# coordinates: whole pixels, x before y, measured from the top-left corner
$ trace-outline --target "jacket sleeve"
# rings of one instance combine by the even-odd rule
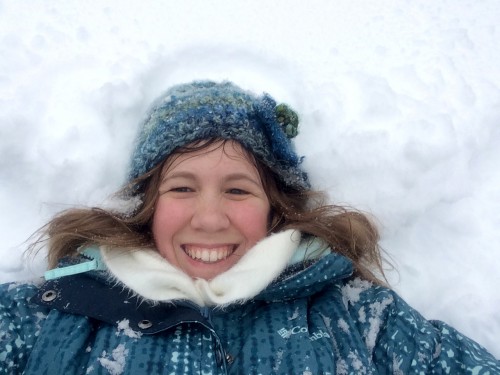
[[[22,374],[32,349],[41,329],[42,324],[46,317],[46,308],[31,303],[30,300],[35,294],[37,290],[36,286],[32,284],[9,283],[0,285],[0,364],[0,374]]]
[[[382,373],[386,373],[388,368],[394,374],[500,374],[500,362],[493,357],[486,349],[445,323],[437,321],[429,321],[406,303],[394,292],[385,290],[381,294],[386,296],[380,301],[391,301],[383,313],[380,307],[383,302],[376,302],[380,320],[377,335],[373,342],[373,360],[375,365]],[[371,319],[377,319],[376,315]]]

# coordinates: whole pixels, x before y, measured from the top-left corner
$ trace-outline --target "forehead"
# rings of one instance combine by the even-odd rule
[[[174,170],[181,168],[211,167],[215,167],[219,164],[223,164],[227,167],[237,167],[257,173],[257,164],[253,155],[237,142],[230,140],[226,141],[222,141],[206,144],[197,144],[192,147],[189,145],[181,152],[176,152],[169,156],[165,163],[163,170],[164,175]]]

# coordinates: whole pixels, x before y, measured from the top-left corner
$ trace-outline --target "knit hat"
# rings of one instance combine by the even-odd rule
[[[294,111],[284,104],[277,105],[273,98],[267,94],[257,97],[251,93],[243,90],[230,82],[195,81],[191,83],[174,86],[167,91],[154,102],[140,130],[132,158],[129,179],[132,180],[151,170],[178,148],[198,140],[217,138],[237,141],[266,165],[273,170],[286,186],[302,189],[309,187],[308,176],[300,167],[301,160],[295,152],[290,139],[298,135],[298,117]]]

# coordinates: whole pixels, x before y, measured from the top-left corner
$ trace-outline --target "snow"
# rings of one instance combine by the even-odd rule
[[[118,337],[121,333],[122,334],[131,338],[135,338],[137,339],[141,337],[143,333],[136,331],[135,331],[130,327],[130,323],[128,319],[124,319],[122,320],[117,322],[117,330],[116,334]]]
[[[102,353],[102,357],[98,358],[99,363],[107,370],[110,375],[119,375],[123,373],[126,362],[126,359],[128,355],[128,351],[123,344],[119,344],[116,348],[112,350],[111,357],[105,351]]]
[[[361,293],[371,287],[372,283],[368,281],[359,278],[355,278],[355,279],[349,282],[341,288],[343,302],[345,307],[347,308],[351,305],[353,305],[359,301]]]
[[[380,302],[375,302],[369,306],[371,314],[371,316],[368,320],[369,324],[369,329],[364,334],[365,342],[369,352],[373,352],[375,347],[377,338],[381,328],[383,324],[381,317],[385,309],[393,303],[393,299],[392,296],[384,299]]]
[[[343,332],[348,333],[349,333],[349,326],[347,322],[343,319],[341,317],[338,321],[337,325]]]
[[[396,270],[388,270],[388,278],[395,290],[428,318],[446,321],[500,357],[499,229],[500,223],[500,126],[500,52],[498,48],[500,7],[498,0],[445,0],[437,2],[418,0],[318,0],[313,3],[299,0],[213,1],[148,1],[146,5],[138,0],[22,2],[0,1],[0,197],[3,246],[0,250],[0,281],[23,280],[41,275],[44,265],[42,253],[28,266],[22,256],[26,239],[54,213],[73,206],[105,204],[107,197],[122,185],[135,130],[150,101],[172,84],[195,79],[230,79],[255,92],[266,91],[295,108],[301,115],[301,129],[296,141],[315,186],[328,192],[334,202],[353,206],[372,213],[382,229],[382,244]]]

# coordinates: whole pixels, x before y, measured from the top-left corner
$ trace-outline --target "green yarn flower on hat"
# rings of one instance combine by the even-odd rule
[[[276,117],[277,121],[280,125],[286,135],[289,139],[294,138],[298,133],[298,128],[299,120],[298,116],[290,107],[283,103],[276,106],[275,109]]]

